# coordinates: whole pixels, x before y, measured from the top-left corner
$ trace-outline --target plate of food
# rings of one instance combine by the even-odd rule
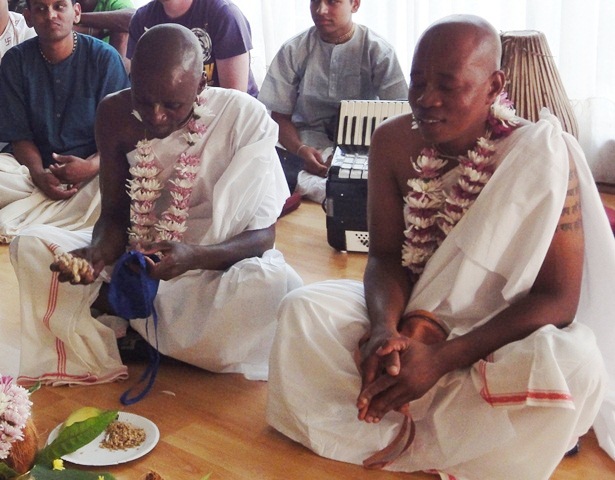
[[[158,428],[153,422],[146,418],[132,413],[120,412],[116,421],[112,422],[105,431],[88,444],[72,453],[62,456],[63,460],[74,464],[86,466],[106,466],[124,463],[140,458],[150,452],[158,442],[160,436]],[[59,424],[50,434],[47,443],[51,443],[58,435],[63,424]]]

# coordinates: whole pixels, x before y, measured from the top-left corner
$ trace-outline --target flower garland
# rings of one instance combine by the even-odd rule
[[[23,440],[23,434],[26,423],[30,416],[32,403],[29,398],[29,394],[26,389],[13,383],[12,377],[8,376],[0,375],[0,460],[6,459],[9,455],[11,447],[14,442]]]
[[[137,151],[136,162],[129,170],[133,178],[127,181],[128,193],[131,199],[131,226],[128,231],[130,242],[147,241],[181,241],[186,230],[186,223],[188,216],[189,202],[201,163],[201,157],[181,152],[174,166],[175,176],[168,180],[168,188],[171,198],[170,206],[157,219],[154,213],[156,202],[162,193],[164,186],[157,178],[162,169],[155,162],[150,140],[146,139],[138,142],[136,146]],[[207,126],[199,122],[200,116],[196,112],[196,107],[204,104],[203,98],[197,98],[192,116],[185,126],[187,132],[182,135],[189,147],[194,146],[197,141],[207,130]],[[138,113],[133,112],[139,120]]]
[[[406,238],[402,250],[402,265],[417,275],[421,274],[427,262],[449,233],[464,215],[474,202],[495,171],[494,155],[496,150],[493,141],[507,136],[518,126],[515,111],[505,92],[502,92],[492,105],[487,121],[487,132],[485,136],[478,138],[475,146],[464,155],[457,156],[459,174],[457,182],[449,192],[445,191],[441,172],[448,163],[434,147],[423,149],[412,164],[418,176],[408,180],[409,192],[404,198],[404,215],[406,227],[404,234]]]

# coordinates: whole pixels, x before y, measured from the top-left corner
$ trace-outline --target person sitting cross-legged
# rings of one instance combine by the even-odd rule
[[[100,197],[98,181],[99,160],[94,133],[95,112],[100,102],[106,95],[125,88],[130,84],[119,53],[107,44],[95,38],[73,32],[72,28],[80,13],[80,5],[69,0],[29,0],[24,15],[29,25],[34,26],[37,36],[23,42],[7,51],[0,65],[0,127],[0,140],[9,144],[0,155],[0,242],[8,242],[25,227],[36,224],[47,224],[73,230],[93,226],[100,211]]]
[[[300,170],[289,161],[289,185],[296,185],[295,192],[308,199],[321,203],[325,200],[326,176],[332,155],[339,108],[341,100],[401,100],[407,97],[407,83],[400,66],[393,46],[372,30],[364,26],[353,22],[353,15],[360,8],[360,0],[310,0],[310,9],[314,26],[290,39],[279,50],[269,67],[258,97],[271,112],[272,118],[280,125],[279,142],[287,151],[300,157],[303,164]]]
[[[501,47],[498,31],[480,17],[453,14],[432,24],[419,38],[412,61],[408,96],[412,112],[386,120],[376,130],[370,147],[368,197],[369,254],[363,282],[341,280],[312,284],[289,293],[282,303],[270,364],[267,419],[272,427],[324,457],[366,466],[408,472],[420,471],[465,480],[548,479],[564,456],[598,419],[604,444],[612,443],[613,402],[602,400],[615,392],[606,379],[615,376],[612,360],[615,263],[615,244],[593,178],[578,143],[546,109],[536,124],[517,118],[503,94],[504,74],[500,69]]]
[[[32,227],[20,234],[10,245],[11,260],[20,285],[22,338],[19,382],[23,383],[84,384],[107,382],[127,377],[127,368],[122,364],[116,339],[123,322],[118,316],[129,319],[132,327],[163,354],[214,372],[239,372],[251,379],[266,379],[278,305],[285,294],[303,282],[274,247],[275,223],[289,192],[275,150],[278,128],[255,98],[233,89],[204,87],[202,51],[197,38],[187,28],[172,23],[152,27],[138,41],[132,63],[132,86],[105,98],[97,111],[96,132],[100,151],[102,208],[100,217],[92,230],[72,232],[48,226]],[[151,314],[139,319],[127,312],[102,308],[109,303],[114,309],[119,304],[105,301],[112,269],[127,250],[144,261],[148,282],[159,282]],[[138,291],[121,285],[120,290],[128,292],[128,300]],[[94,319],[90,310],[94,304],[101,315]]]

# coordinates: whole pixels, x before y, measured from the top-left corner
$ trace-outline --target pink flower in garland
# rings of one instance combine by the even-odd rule
[[[513,104],[508,98],[508,93],[503,91],[492,105],[491,108],[491,113],[488,118],[488,123],[492,132],[491,139],[496,139],[504,137],[510,134],[518,124],[518,122]]]
[[[178,157],[174,167],[175,176],[167,181],[166,189],[169,193],[171,202],[168,208],[160,215],[159,219],[153,215],[155,204],[165,188],[158,179],[161,169],[155,162],[150,140],[143,140],[137,143],[136,165],[131,167],[130,171],[133,177],[128,183],[129,194],[131,198],[131,226],[129,230],[129,236],[132,241],[145,240],[155,241],[164,240],[181,241],[186,230],[190,197],[200,168],[201,157],[183,152]],[[181,135],[190,148],[207,132],[207,126],[199,121],[200,116],[194,110],[192,117],[186,124],[185,130]],[[200,96],[195,103],[195,108],[206,103]]]
[[[427,262],[454,227],[461,219],[479,195],[495,171],[494,155],[496,150],[490,140],[502,138],[508,135],[519,125],[511,102],[507,99],[507,95],[504,91],[492,105],[487,121],[488,130],[486,137],[480,137],[472,150],[457,158],[459,176],[456,184],[452,186],[449,193],[444,191],[441,172],[447,164],[446,160],[439,158],[439,153],[435,147],[424,148],[413,163],[417,176],[408,180],[409,192],[404,198],[404,215],[406,227],[404,234],[406,239],[402,247],[402,264],[417,276],[421,274]]]
[[[30,416],[32,403],[29,398],[29,394],[26,389],[13,383],[13,377],[0,375],[0,460],[4,460],[8,457],[11,447],[14,442],[23,440],[23,433],[26,423]]]

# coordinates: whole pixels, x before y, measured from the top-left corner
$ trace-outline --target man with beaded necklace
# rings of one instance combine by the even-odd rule
[[[129,80],[119,55],[114,49],[100,40],[73,32],[73,24],[80,16],[80,5],[69,0],[30,0],[24,13],[27,23],[36,30],[37,36],[14,47],[6,53],[0,66],[0,111],[11,113],[0,116],[0,141],[10,142],[10,152],[0,153],[0,241],[7,242],[24,227],[34,224],[49,224],[69,229],[92,227],[99,213],[100,203],[98,184],[98,157],[94,135],[94,121],[96,108],[104,96],[127,87]]]
[[[615,304],[609,289],[615,273],[615,245],[593,179],[578,144],[547,110],[535,125],[512,116],[502,93],[505,79],[500,67],[501,47],[497,31],[480,17],[457,15],[438,20],[420,38],[413,58],[409,96],[413,114],[391,118],[376,130],[370,147],[368,208],[370,247],[364,282],[333,281],[309,285],[290,293],[282,304],[270,365],[268,420],[273,427],[325,457],[375,468],[434,473],[444,478],[501,480],[511,478],[548,479],[564,455],[592,425],[599,411],[608,423],[614,412],[604,399],[606,384],[604,361],[615,339],[609,323]],[[606,445],[613,442],[606,422],[596,422],[596,430]]]
[[[11,243],[11,257],[19,282],[22,305],[22,351],[19,380],[23,383],[80,384],[103,383],[127,377],[127,369],[120,359],[116,338],[121,328],[126,329],[126,320],[115,316],[106,295],[113,265],[127,249],[147,255],[147,277],[160,282],[153,306],[156,313],[148,318],[130,318],[132,327],[163,354],[215,372],[241,372],[249,379],[267,379],[269,352],[276,324],[275,313],[283,295],[303,282],[285,262],[281,253],[274,249],[275,223],[289,192],[274,148],[278,130],[262,105],[255,98],[236,90],[205,86],[199,40],[185,27],[173,23],[153,26],[139,39],[132,62],[132,87],[109,96],[101,103],[97,113],[96,132],[101,158],[102,213],[93,230],[71,232],[47,226],[27,229]],[[93,319],[90,308],[93,303],[102,314]],[[40,272],[45,263],[54,271]]]

